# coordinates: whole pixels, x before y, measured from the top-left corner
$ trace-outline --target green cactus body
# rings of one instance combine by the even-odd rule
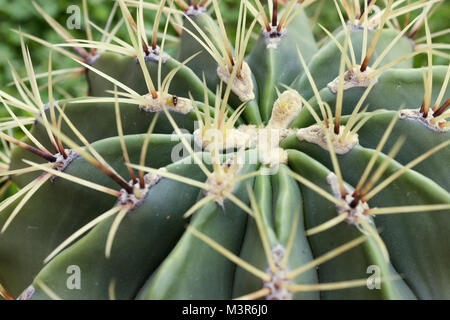
[[[391,0],[376,13],[353,12],[357,8],[346,8],[349,22],[333,32],[322,45],[315,40],[305,9],[311,1],[289,1],[279,13],[273,9],[267,17],[259,0],[255,7],[246,1],[239,2],[237,42],[229,41],[216,0],[209,14],[201,1],[180,10],[165,1],[149,9],[154,11],[156,33],[162,12],[176,26],[183,25],[176,49],[163,50],[143,34],[143,1],[132,4],[137,7],[136,20],[131,14],[132,2],[118,1],[131,42],[109,35],[116,46],[68,39],[81,55],[89,96],[57,100],[50,89],[50,102],[43,108],[30,57],[22,43],[30,85],[16,78],[17,98],[0,90],[1,104],[10,111],[16,129],[26,134],[20,141],[2,129],[1,142],[17,145],[5,151],[4,185],[0,213],[0,295],[5,298],[38,299],[381,299],[450,299],[450,188],[448,166],[450,137],[448,119],[450,66],[432,65],[433,46],[426,16],[431,4],[418,3],[419,17],[402,30],[395,28],[397,16],[408,13],[410,6]],[[406,33],[412,34],[424,22],[428,44],[419,46]],[[36,121],[26,128],[13,114],[18,108],[29,112]],[[414,69],[413,58],[418,54],[427,55],[429,65]],[[41,41],[55,51],[73,57],[62,49]],[[83,53],[85,43],[91,44],[93,51]],[[21,38],[37,39],[20,31]]]

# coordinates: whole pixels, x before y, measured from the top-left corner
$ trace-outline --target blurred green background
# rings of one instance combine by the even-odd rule
[[[13,87],[5,87],[12,80],[6,58],[10,59],[21,75],[25,75],[21,52],[19,35],[9,29],[19,29],[54,43],[62,42],[59,37],[33,7],[30,0],[0,0],[0,89],[12,92]],[[339,19],[332,0],[319,0],[307,9],[309,17],[317,17],[317,21],[331,30],[339,26]],[[70,15],[65,12],[70,5],[78,5],[81,9],[82,0],[35,0],[39,5],[51,16],[64,26]],[[113,5],[113,0],[88,0],[89,14],[91,20],[103,27]],[[234,33],[238,10],[239,0],[219,0],[222,12],[230,37],[234,39]],[[434,14],[430,22],[430,28],[432,32],[446,29],[450,27],[450,1],[446,0]],[[35,67],[37,73],[47,71],[48,49],[32,41],[27,41]],[[85,84],[82,77],[78,77],[77,79],[63,82],[62,87],[72,94],[79,95],[84,89]],[[53,69],[64,68],[77,65],[55,53]],[[84,21],[82,21],[82,30],[73,30],[69,31],[76,37],[85,38],[84,31]],[[146,26],[150,29],[152,22],[152,12],[146,9]],[[314,30],[317,40],[321,39],[324,35],[323,31],[316,24]],[[434,39],[435,42],[450,43],[450,34]],[[415,65],[419,66],[427,62],[423,55],[416,58]],[[421,37],[424,33],[423,27],[415,37]],[[435,63],[445,63],[443,59],[436,58]],[[94,38],[99,39],[100,34],[94,31]]]

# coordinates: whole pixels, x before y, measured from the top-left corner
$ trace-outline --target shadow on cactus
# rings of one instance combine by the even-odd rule
[[[450,299],[450,187],[445,159],[450,158],[449,91],[450,66],[432,65],[435,54],[448,60],[448,44],[432,43],[435,36],[449,31],[431,32],[427,21],[443,1],[386,1],[384,6],[374,1],[334,1],[342,26],[333,32],[321,25],[328,38],[316,43],[305,10],[315,0],[283,2],[240,1],[234,44],[229,40],[217,1],[161,1],[157,4],[141,1],[117,0],[104,29],[88,20],[87,0],[83,2],[87,39],[76,39],[35,3],[36,9],[65,41],[56,45],[18,30],[27,76],[23,77],[10,65],[17,96],[0,91],[0,101],[9,116],[1,119],[1,151],[0,256],[0,295],[5,299],[408,299]],[[65,76],[85,75],[89,90],[85,97],[71,97],[56,86]],[[36,74],[26,39],[49,48],[48,73]],[[53,70],[52,62],[56,57],[78,62],[79,68]],[[150,31],[145,28],[144,10],[155,12],[155,22]],[[428,65],[417,69],[411,65],[415,55],[426,55]],[[413,40],[418,28],[425,28],[425,39]],[[124,28],[129,36],[124,40],[116,34]],[[165,50],[168,41],[173,41],[177,50]],[[179,37],[168,36],[169,27],[179,32]],[[96,31],[102,40],[94,40]]]

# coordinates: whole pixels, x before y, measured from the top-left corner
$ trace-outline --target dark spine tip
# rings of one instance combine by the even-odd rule
[[[142,44],[143,50],[147,57],[150,53],[149,49],[148,47],[144,40],[142,38]],[[152,45],[153,47],[153,42],[154,42],[152,38]]]
[[[133,194],[133,187],[131,186],[124,180],[120,177],[116,175],[112,174],[108,175],[121,187],[129,194]]]
[[[65,150],[62,145],[61,145],[59,149],[61,151],[59,151],[61,155],[62,155],[64,159],[67,159],[68,156],[66,152],[65,151]]]
[[[442,106],[433,113],[433,117],[437,117],[441,115],[443,113],[444,113],[447,108],[450,104],[450,98],[448,98],[442,105]]]
[[[360,200],[356,198],[348,205],[353,209],[357,206],[357,205],[359,201]]]
[[[145,184],[143,172],[140,172],[139,175],[139,180],[140,188],[143,189],[145,188]]]
[[[370,59],[366,54],[366,57],[365,57],[363,62],[360,68],[361,73],[362,72],[366,71],[366,70],[368,66],[369,60]]]
[[[49,152],[38,149],[27,144],[14,138],[5,135],[6,137],[5,139],[23,149],[33,153],[38,156],[48,161],[53,163],[56,162],[57,158],[51,154]]]
[[[273,7],[272,22],[272,26],[275,27],[277,26],[277,16],[278,6],[278,2],[277,0],[273,0]]]
[[[334,127],[334,132],[337,136],[339,134],[340,130],[340,124],[336,121],[335,120]]]
[[[422,113],[425,111],[425,100],[423,100],[420,108],[419,112]]]
[[[27,149],[30,151],[52,163],[56,162],[57,160],[58,159],[49,153],[45,152],[44,152],[35,148],[31,147],[29,148],[31,149]]]
[[[411,39],[414,37],[417,32],[418,32],[419,28],[415,28],[408,34],[408,38]]]
[[[349,205],[350,207],[354,209],[361,200],[362,198],[362,194],[361,194],[355,190],[353,194],[354,199],[352,201]]]

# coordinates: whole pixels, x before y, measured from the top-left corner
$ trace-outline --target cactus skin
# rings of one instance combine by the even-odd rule
[[[287,154],[273,174],[258,174],[236,182],[231,193],[243,206],[239,205],[228,195],[222,203],[210,199],[189,218],[182,217],[190,208],[208,195],[208,191],[163,175],[148,191],[138,204],[125,213],[115,234],[109,257],[104,252],[118,215],[112,215],[101,221],[44,264],[44,259],[69,236],[107,211],[118,206],[118,199],[111,195],[99,192],[60,177],[48,179],[23,206],[17,216],[0,236],[0,283],[12,297],[18,297],[30,284],[33,289],[32,299],[109,299],[232,299],[263,289],[268,283],[247,270],[243,264],[226,258],[194,231],[207,236],[230,252],[268,275],[271,269],[265,246],[269,245],[272,255],[278,247],[284,253],[290,249],[286,272],[311,263],[317,258],[362,236],[361,230],[345,221],[320,233],[309,235],[308,231],[338,216],[336,204],[328,200],[295,177],[299,176],[331,194],[333,190],[327,180],[336,170],[331,152],[314,143],[299,139],[296,133],[315,124],[314,112],[321,115],[322,100],[334,113],[340,103],[340,96],[326,86],[340,75],[341,51],[331,38],[320,47],[314,39],[306,13],[302,9],[287,27],[276,48],[266,48],[266,40],[261,33],[245,59],[251,69],[254,98],[248,102],[233,127],[249,124],[270,128],[279,91],[294,90],[311,106],[302,108],[289,125],[289,134],[279,145]],[[291,299],[450,299],[450,183],[448,167],[450,131],[436,132],[413,119],[397,119],[383,149],[377,151],[378,144],[400,109],[418,109],[428,95],[430,111],[439,98],[442,104],[450,98],[448,82],[449,67],[436,65],[413,69],[411,56],[380,73],[364,101],[369,106],[361,115],[361,121],[367,121],[358,132],[358,143],[345,154],[336,154],[345,187],[350,193],[354,191],[367,165],[374,161],[374,170],[386,165],[379,182],[404,169],[403,174],[367,202],[370,208],[443,205],[441,210],[426,209],[416,213],[378,214],[368,223],[386,246],[389,261],[377,237],[370,235],[358,245],[319,265],[315,265],[289,279],[288,285],[316,285],[367,278],[370,266],[378,266],[382,279],[380,290],[372,290],[364,284],[340,290],[292,291]],[[217,63],[192,34],[200,36],[197,28],[208,34],[212,42],[221,34],[217,21],[205,11],[183,19],[186,30],[180,36],[176,54],[161,65],[161,79],[178,68],[168,90],[172,96],[195,99],[199,112],[146,112],[133,103],[119,103],[124,140],[131,164],[139,164],[143,145],[149,146],[144,165],[151,168],[166,168],[168,173],[207,184],[211,181],[190,153],[186,159],[173,162],[173,150],[185,140],[205,160],[206,168],[215,174],[217,169],[206,160],[214,158],[213,152],[199,147],[195,141],[195,122],[207,112],[213,119],[217,118],[222,97],[215,92],[218,85]],[[129,177],[116,124],[114,84],[98,72],[106,74],[142,96],[149,93],[144,73],[135,57],[123,56],[115,52],[103,52],[85,69],[89,97],[82,101],[68,101],[63,112],[103,159],[122,177]],[[399,30],[386,26],[380,33],[368,67],[392,44],[391,48],[380,62],[382,66],[415,52],[414,42],[406,36],[399,37]],[[117,185],[80,154],[62,172],[117,191]],[[342,46],[352,45],[356,61],[363,61],[364,29],[350,26],[347,39],[346,29],[340,28],[332,34]],[[341,126],[352,121],[351,114],[366,91],[366,87],[354,87],[342,92]],[[44,164],[49,162],[26,150],[15,146],[10,156],[9,171],[30,167],[24,160]],[[243,153],[245,158],[258,158],[256,163],[245,163],[235,177],[269,168],[259,147],[253,145]],[[47,149],[53,148],[39,113],[29,132]],[[20,191],[34,180],[49,176],[40,170],[20,175],[11,175],[11,179]],[[81,269],[81,289],[72,291],[67,285],[67,268],[74,265]],[[229,118],[242,102],[232,91],[224,104],[224,115]],[[21,201],[23,195],[0,211],[0,226],[4,226],[11,214]],[[407,165],[434,147],[443,145],[442,149],[410,169]],[[153,82],[157,84],[158,62],[149,60],[145,65]],[[60,131],[81,146],[82,142],[63,120]],[[404,136],[407,141],[393,160],[387,152]],[[233,145],[222,157],[231,161],[241,154]],[[180,129],[190,131],[181,137],[172,135],[172,117]],[[157,113],[159,118],[148,141],[146,133]],[[305,60],[309,72],[317,87],[317,96],[301,60]],[[368,30],[367,44],[377,37],[377,30]],[[183,61],[200,51],[199,55],[183,66]],[[276,296],[275,291],[266,292],[258,298]],[[0,91],[0,96],[13,106],[13,101]],[[31,138],[23,137],[22,142],[33,145]],[[253,209],[251,216],[241,206]],[[423,74],[428,74],[428,82],[424,85]],[[98,103],[95,98],[110,99]],[[120,0],[122,12],[126,3]],[[50,119],[50,109],[44,113]]]

